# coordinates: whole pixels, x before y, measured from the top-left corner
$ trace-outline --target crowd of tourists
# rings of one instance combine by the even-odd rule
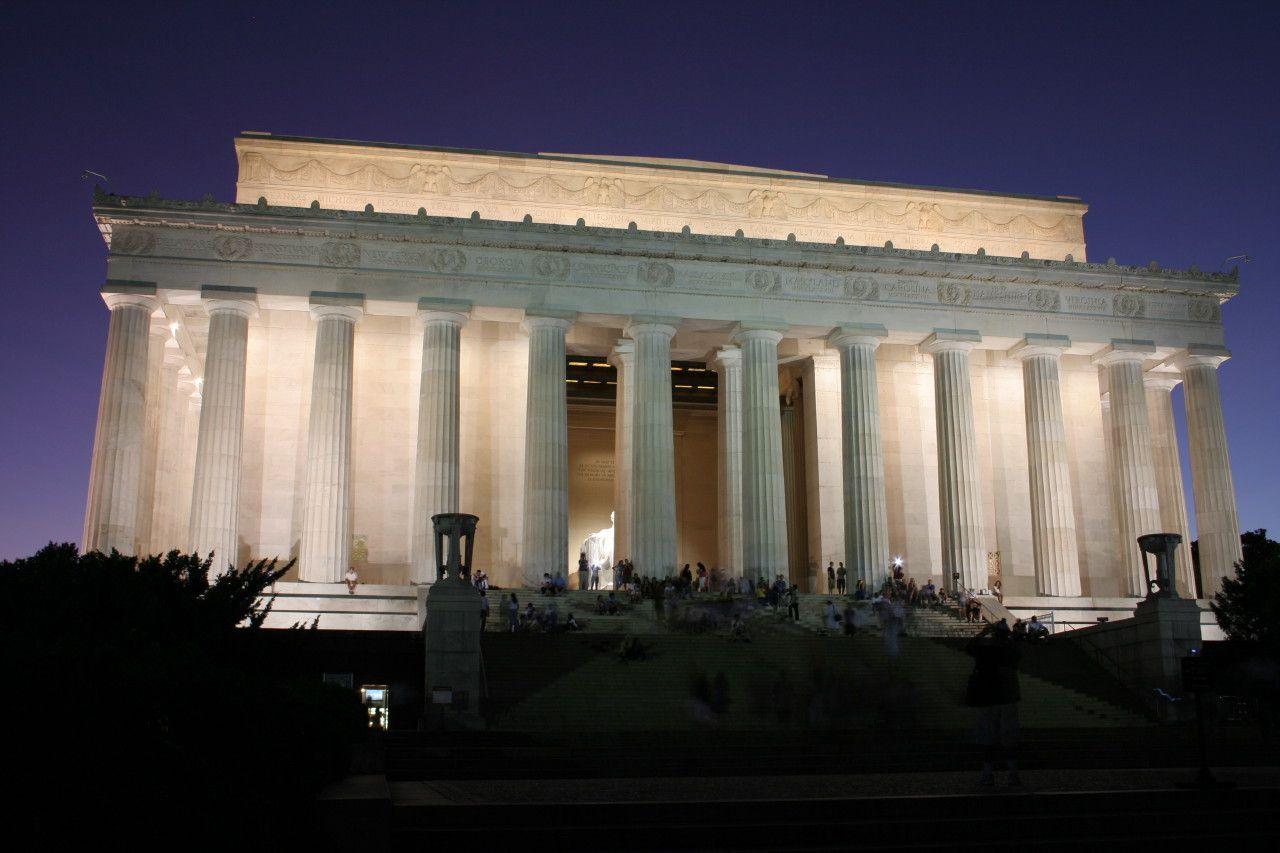
[[[597,615],[615,616],[644,602],[653,607],[655,618],[683,631],[724,633],[734,640],[747,641],[750,614],[763,610],[782,621],[801,622],[802,595],[797,585],[778,573],[773,580],[731,575],[701,563],[685,564],[671,577],[641,575],[629,559],[621,559],[611,567],[590,566],[584,553],[579,558],[577,587],[595,593],[594,610]],[[954,607],[967,622],[985,622],[978,595],[963,587],[950,594],[929,578],[923,584],[906,575],[900,560],[892,562],[880,587],[871,589],[864,578],[853,579],[842,562],[830,561],[825,570],[828,591],[833,597],[819,604],[822,629],[831,634],[853,635],[874,623],[887,638],[889,654],[896,655],[896,638],[904,634],[912,608]],[[562,617],[555,600],[568,592],[570,583],[563,572],[546,572],[538,587],[538,598],[552,599],[539,607],[532,600],[520,605],[517,592],[503,593],[498,611],[509,632],[533,632],[579,631],[583,628],[572,612]],[[1017,622],[1010,633],[1016,639],[1040,639],[1048,635],[1048,628],[1034,617],[1027,623]],[[488,624],[490,579],[480,570],[470,579],[481,595],[481,624]]]

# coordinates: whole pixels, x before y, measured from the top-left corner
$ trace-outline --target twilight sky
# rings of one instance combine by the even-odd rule
[[[100,296],[106,250],[91,220],[86,168],[105,174],[118,193],[233,200],[235,173],[232,138],[240,130],[489,149],[674,156],[819,172],[838,177],[1081,197],[1092,206],[1085,220],[1090,259],[1214,269],[1243,251],[1256,258],[1242,269],[1241,292],[1222,312],[1234,358],[1220,373],[1242,528],[1280,528],[1280,450],[1277,446],[1276,330],[1280,328],[1280,50],[1280,3],[782,3],[441,3],[13,3],[0,13],[3,204],[0,333],[0,559],[28,554],[49,540],[79,540],[107,321]]]

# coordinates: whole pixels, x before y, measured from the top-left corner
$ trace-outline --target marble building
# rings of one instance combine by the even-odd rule
[[[1239,556],[1238,525],[1216,373],[1227,352],[1219,306],[1237,291],[1237,275],[1087,261],[1081,200],[857,182],[813,174],[680,160],[495,152],[243,134],[234,141],[239,167],[235,204],[98,194],[93,213],[107,246],[108,338],[82,545],[137,553],[189,547],[240,563],[254,557],[297,557],[295,590],[337,583],[349,564],[390,600],[436,578],[429,516],[447,510],[479,515],[475,560],[501,586],[526,584],[576,563],[578,544],[615,514],[615,552],[660,575],[696,560],[734,574],[786,573],[804,588],[826,591],[822,568],[835,560],[875,585],[899,556],[911,577],[980,589],[999,581],[1008,600],[1083,614],[1127,608],[1145,591],[1136,536],[1161,531],[1188,533],[1190,495],[1200,542],[1200,594],[1207,597]],[[1179,449],[1169,394],[1182,382],[1190,442]],[[1179,587],[1194,596],[1198,586],[1184,545]],[[1179,454],[1190,454],[1192,483],[1183,484]]]

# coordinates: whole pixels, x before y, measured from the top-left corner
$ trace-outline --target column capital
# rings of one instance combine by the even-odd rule
[[[1159,389],[1170,393],[1177,385],[1181,383],[1183,378],[1180,372],[1167,366],[1159,366],[1143,374],[1144,386],[1149,389]]]
[[[338,317],[347,319],[353,323],[358,322],[364,312],[364,304],[365,300],[363,294],[348,294],[317,292],[311,292],[309,301],[310,313],[314,319],[320,320],[326,317]]]
[[[1215,369],[1231,358],[1231,353],[1226,347],[1218,345],[1202,344],[1190,344],[1185,351],[1175,355],[1170,361],[1179,371],[1185,371],[1188,367],[1197,366],[1208,366]]]
[[[635,354],[635,344],[631,339],[618,339],[609,354],[607,359],[609,363],[616,367],[623,365],[629,364],[633,361]]]
[[[1061,335],[1027,333],[1023,340],[1011,347],[1007,353],[1008,357],[1023,360],[1037,356],[1050,356],[1057,358],[1072,344],[1069,337]]]
[[[1116,363],[1129,362],[1136,362],[1140,364],[1155,353],[1155,345],[1151,340],[1113,339],[1109,345],[1093,356],[1093,363],[1100,366],[1109,366]]]
[[[566,332],[578,317],[578,313],[574,311],[549,308],[531,309],[525,311],[522,327],[527,333],[536,328],[556,328]]]
[[[160,308],[160,300],[154,295],[155,287],[150,285],[150,294],[140,288],[136,290],[132,289],[117,289],[109,284],[102,289],[102,298],[110,310],[122,307],[134,306],[146,309],[150,315]]]
[[[981,333],[975,330],[959,329],[947,329],[935,328],[932,333],[919,344],[920,351],[930,355],[936,355],[943,352],[967,352],[973,349],[982,339]]]
[[[448,323],[460,326],[464,325],[470,318],[473,306],[471,302],[460,300],[436,299],[423,297],[418,300],[417,305],[416,319],[422,323]]]
[[[748,320],[737,323],[731,332],[731,340],[738,345],[747,340],[767,340],[778,344],[791,326],[783,322],[764,319],[766,320]]]
[[[234,313],[249,319],[257,316],[257,291],[253,288],[236,287],[213,285],[206,285],[201,288],[201,299],[208,315],[212,316],[216,313]]]
[[[716,372],[732,367],[740,367],[742,362],[742,351],[738,347],[726,346],[712,351],[708,356],[708,362]]]
[[[869,346],[874,350],[888,334],[886,328],[880,324],[847,324],[833,328],[826,338],[827,346],[837,349],[843,349],[853,346]]]
[[[627,336],[634,340],[636,332],[652,332],[666,335],[668,341],[675,335],[681,322],[680,318],[662,315],[633,315],[629,320],[624,331]]]

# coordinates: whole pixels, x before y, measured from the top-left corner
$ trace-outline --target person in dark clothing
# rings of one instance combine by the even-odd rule
[[[1017,770],[1016,750],[1019,732],[1017,707],[1021,697],[1017,671],[1021,653],[1019,647],[1012,642],[1010,629],[1005,619],[986,626],[966,647],[967,654],[974,658],[974,668],[970,676],[966,692],[966,704],[977,709],[977,741],[983,750],[983,768],[980,785],[994,785],[994,764],[1002,752],[1008,772],[1008,785],[1021,785]]]
[[[790,587],[785,597],[786,599],[789,617],[794,621],[798,622],[800,619],[800,603],[798,586],[793,584]]]

